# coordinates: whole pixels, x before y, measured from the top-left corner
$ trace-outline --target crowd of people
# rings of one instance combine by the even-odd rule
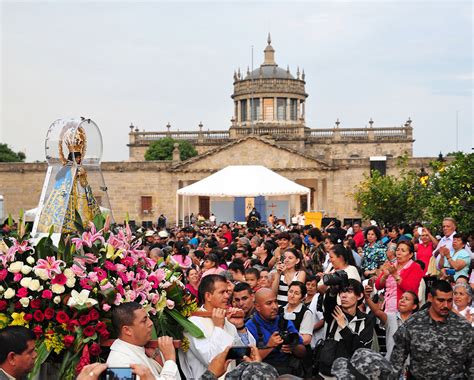
[[[166,219],[161,215],[156,228],[143,231],[143,246],[151,259],[165,258],[180,268],[186,289],[196,298],[203,314],[189,318],[204,334],[204,339],[186,335],[190,346],[186,352],[175,349],[171,337],[159,337],[157,349],[146,348],[151,336],[151,320],[140,304],[131,302],[115,307],[112,312],[112,322],[117,334],[106,363],[87,366],[78,378],[95,379],[108,366],[130,366],[141,379],[238,379],[242,378],[391,379],[474,379],[474,311],[472,307],[474,283],[473,261],[473,236],[456,230],[456,221],[448,217],[443,220],[439,236],[431,229],[418,223],[412,225],[404,224],[382,228],[375,225],[364,227],[359,223],[342,227],[340,220],[333,220],[325,229],[304,225],[297,220],[289,226],[262,225],[254,213],[245,225],[190,218],[187,227],[167,227]],[[17,379],[25,375],[35,353],[30,341],[35,338],[25,328],[8,327],[0,332],[0,379]],[[249,347],[235,357],[229,355],[233,348]]]

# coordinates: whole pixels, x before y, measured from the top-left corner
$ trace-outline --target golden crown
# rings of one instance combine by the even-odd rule
[[[59,147],[61,162],[66,163],[67,161],[64,156],[63,151],[63,143],[68,149],[69,153],[80,153],[83,157],[85,154],[87,144],[87,140],[85,131],[82,127],[74,128],[69,127],[63,131],[62,135],[59,142]]]

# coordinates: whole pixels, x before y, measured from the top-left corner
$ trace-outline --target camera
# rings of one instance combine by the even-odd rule
[[[280,319],[278,325],[279,332],[278,330],[278,332],[283,341],[282,345],[286,345],[295,346],[299,343],[299,334],[297,333],[292,333],[287,330],[287,323],[283,316],[284,315],[280,315]]]
[[[339,285],[340,287],[344,287],[348,286],[348,277],[347,273],[343,270],[338,270],[333,273],[329,274],[324,274],[323,277],[323,281],[324,285],[329,286],[334,286]]]

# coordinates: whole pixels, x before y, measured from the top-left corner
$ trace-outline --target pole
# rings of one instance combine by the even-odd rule
[[[176,219],[176,226],[179,227],[179,195],[180,194],[176,193],[176,211],[175,215]]]
[[[254,76],[253,69],[254,71],[253,60],[254,62],[253,53],[253,44],[251,47],[251,72],[252,86],[251,105],[251,130],[252,136],[254,133],[254,121],[253,123],[254,117],[253,113],[254,111],[254,89],[255,91],[254,84]]]

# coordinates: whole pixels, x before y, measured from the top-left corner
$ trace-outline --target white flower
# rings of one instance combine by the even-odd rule
[[[60,296],[56,296],[53,298],[53,302],[56,304],[59,304],[61,302],[61,298]]]
[[[12,288],[8,288],[5,292],[3,296],[4,296],[5,299],[11,299],[13,296],[14,298],[15,292]]]
[[[60,294],[64,293],[65,289],[64,285],[57,284],[53,284],[51,287],[51,291],[56,294]]]
[[[37,276],[44,281],[48,280],[49,279],[48,272],[44,269],[36,268],[34,271]]]
[[[40,281],[36,279],[32,279],[30,283],[29,284],[28,288],[33,291],[40,291],[42,288],[41,284],[40,286]]]
[[[22,287],[27,288],[28,288],[30,283],[32,279],[31,277],[25,277],[21,279],[20,284]]]
[[[30,300],[28,297],[24,297],[19,300],[19,301],[24,308],[28,307]]]
[[[72,288],[75,286],[76,280],[75,278],[68,278],[66,284],[67,287]]]
[[[24,264],[20,261],[18,261],[11,263],[9,266],[8,271],[12,273],[19,273]]]
[[[75,290],[73,290],[72,289],[71,296],[68,301],[67,305],[71,307],[78,305],[80,306],[89,304],[92,306],[98,304],[98,301],[92,298],[89,298],[90,291],[85,289],[82,289],[80,293]]]
[[[75,275],[72,269],[70,268],[66,268],[63,272],[64,275],[69,279],[75,278]]]
[[[28,256],[26,260],[28,264],[33,265],[35,263],[35,259],[31,256]]]
[[[4,287],[0,285],[0,293],[2,293],[6,290],[5,289]]]
[[[29,274],[32,270],[32,267],[27,265],[23,265],[23,267],[21,269],[21,273],[25,275]]]

